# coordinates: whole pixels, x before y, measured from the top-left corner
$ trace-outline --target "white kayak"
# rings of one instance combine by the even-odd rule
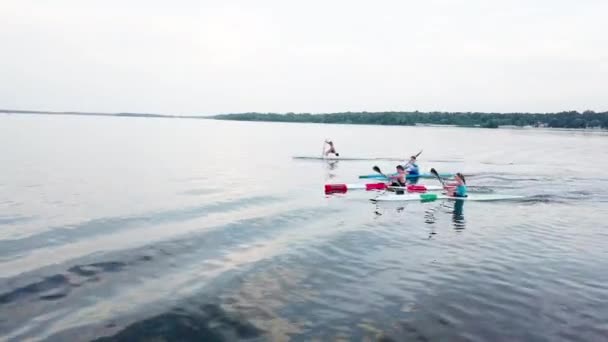
[[[367,157],[369,158],[361,157],[357,158],[357,157],[327,156],[328,157],[310,156],[293,156],[292,159],[311,160],[315,160],[338,161],[340,160],[345,161],[374,161],[379,160],[398,161],[402,161],[404,158],[385,158],[377,157],[379,158]]]
[[[346,192],[350,190],[384,190],[388,189],[395,190],[402,190],[404,191],[421,193],[429,191],[440,191],[444,189],[438,185],[410,184],[404,187],[400,186],[390,186],[385,183],[381,182],[379,183],[369,183],[347,184],[325,184],[325,193],[342,193]]]
[[[466,197],[456,197],[439,194],[428,194],[430,193],[416,194],[408,193],[400,195],[394,194],[389,194],[378,196],[377,198],[371,199],[371,201],[378,202],[415,201],[423,201],[446,200],[455,200],[478,201],[490,201],[513,200],[525,198],[524,196],[499,194],[470,194]]]
[[[441,186],[437,185],[418,185],[423,187],[426,188],[426,191],[441,191],[445,189]],[[388,186],[388,189],[397,190],[410,190],[410,186],[403,187],[401,186]]]

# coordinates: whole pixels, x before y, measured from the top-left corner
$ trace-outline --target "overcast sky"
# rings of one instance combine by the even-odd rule
[[[608,110],[608,0],[602,0],[401,0],[389,1],[317,0],[297,1],[275,0],[236,1],[76,0],[0,0],[0,108],[113,112],[124,111],[175,114],[209,114],[252,111],[265,112],[316,112],[406,110],[475,111],[515,111]]]

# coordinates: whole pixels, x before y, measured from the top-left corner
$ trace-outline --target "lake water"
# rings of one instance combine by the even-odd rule
[[[172,340],[181,341],[229,340],[484,341],[605,341],[608,336],[608,134],[604,132],[333,125],[234,122],[208,120],[0,115],[0,340],[102,341]],[[372,173],[373,164],[392,171],[395,161],[342,161],[335,163],[291,159],[295,155],[320,155],[324,138],[332,138],[344,157],[379,156],[404,157],[424,149],[419,159],[421,168],[464,172],[472,192],[526,195],[525,200],[502,202],[468,202],[456,209],[453,202],[376,205],[368,200],[379,194],[362,191],[333,196],[323,194],[324,183],[358,183],[357,175]]]

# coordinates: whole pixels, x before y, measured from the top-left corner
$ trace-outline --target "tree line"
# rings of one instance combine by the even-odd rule
[[[452,125],[470,127],[496,128],[500,126],[515,126],[522,127],[527,126],[561,128],[608,128],[608,112],[585,111],[581,113],[576,111],[568,111],[556,113],[493,113],[471,112],[352,112],[330,113],[325,114],[295,113],[278,114],[274,113],[253,113],[225,114],[213,116],[217,119],[226,120],[291,122],[312,123],[361,124],[388,125],[404,125],[429,124]]]

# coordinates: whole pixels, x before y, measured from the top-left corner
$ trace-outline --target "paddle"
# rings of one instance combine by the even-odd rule
[[[418,157],[423,151],[424,150],[420,150],[415,156],[417,159]],[[407,168],[410,164],[409,160],[404,166],[404,168],[408,169]]]
[[[383,173],[382,172],[378,166],[374,166],[373,169],[376,172],[388,179],[391,179],[388,176]]]
[[[431,168],[430,173],[434,175],[437,178],[444,188],[446,187],[446,185],[445,183],[438,173],[434,168]]]
[[[392,179],[383,173],[382,172],[378,166],[374,166],[373,169],[374,171],[378,173],[384,177],[390,182],[391,180]],[[394,191],[399,195],[404,193],[404,190],[395,190],[389,185],[390,186],[387,186],[386,190]],[[393,190],[391,190],[392,188]]]

